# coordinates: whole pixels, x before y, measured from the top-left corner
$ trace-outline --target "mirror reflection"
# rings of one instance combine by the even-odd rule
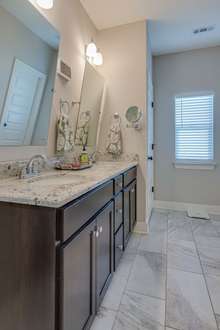
[[[59,41],[59,37],[57,33],[49,24],[29,2],[25,0],[20,9],[17,1],[9,0],[0,2],[0,36],[1,50],[0,73],[0,145],[15,146],[30,145],[34,145],[38,146],[47,144],[49,124],[51,111],[57,59],[57,49]],[[31,23],[25,21],[25,17],[31,17]],[[40,34],[46,36],[44,41],[40,36]]]
[[[80,106],[77,123],[75,137],[75,145],[82,146],[95,147],[97,140],[98,128],[100,117],[103,99],[104,90],[104,86],[105,82],[103,77],[96,71],[94,67],[87,62],[85,68],[81,98]]]

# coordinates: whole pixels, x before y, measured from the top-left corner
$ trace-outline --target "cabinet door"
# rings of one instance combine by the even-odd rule
[[[130,187],[128,187],[124,192],[124,247],[126,246],[129,239],[130,234],[131,230],[130,219]]]
[[[123,226],[121,226],[116,234],[115,233],[114,240],[114,270],[116,270],[119,264],[121,258],[123,254]]]
[[[97,247],[97,307],[99,306],[104,296],[110,282],[113,272],[113,203],[112,203],[104,209],[97,217],[97,233],[96,237]]]
[[[61,319],[61,330],[80,330],[89,328],[95,314],[95,230],[95,224],[92,224],[87,227],[62,250],[62,259],[63,257],[62,266],[63,272],[61,281],[62,285],[61,290],[62,294]]]
[[[52,208],[31,207],[7,203],[0,203],[0,293],[1,297],[0,302],[0,330],[54,330],[55,312],[55,218],[56,214]]]
[[[121,225],[123,221],[123,195],[121,192],[115,199],[115,211],[114,228],[114,233],[116,233]]]
[[[133,230],[134,227],[136,223],[136,181],[135,181],[131,184],[130,191],[130,208],[131,224],[131,229]]]

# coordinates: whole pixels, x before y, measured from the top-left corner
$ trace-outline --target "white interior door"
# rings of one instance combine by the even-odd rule
[[[0,145],[30,145],[38,114],[46,82],[46,75],[16,59],[14,64],[3,110],[0,125]]]
[[[148,140],[147,161],[147,211],[147,215],[148,219],[150,218],[153,206],[154,194],[154,106],[153,87],[152,80],[153,79],[149,78],[148,89]]]

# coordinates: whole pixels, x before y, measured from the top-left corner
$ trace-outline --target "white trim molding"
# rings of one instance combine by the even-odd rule
[[[175,161],[173,164],[176,169],[194,170],[214,170],[216,167],[216,163],[212,162],[203,163],[201,162],[189,162],[179,161]]]
[[[149,224],[146,222],[137,222],[133,231],[134,233],[141,234],[148,234],[149,232]]]
[[[220,205],[211,205],[199,204],[187,203],[168,201],[163,201],[155,200],[154,203],[154,208],[158,208],[171,210],[182,211],[186,211],[190,208],[201,208],[201,207],[211,214],[215,214],[220,215]]]

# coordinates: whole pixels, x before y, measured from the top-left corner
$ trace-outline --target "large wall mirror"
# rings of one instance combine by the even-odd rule
[[[89,147],[95,149],[97,141],[100,119],[102,108],[104,101],[104,93],[105,81],[103,77],[98,73],[94,67],[87,62],[85,68],[82,90],[81,97],[80,107],[77,122],[75,137],[75,145],[80,146]]]
[[[0,146],[47,146],[49,125],[52,105],[54,84],[56,73],[58,49],[59,45],[59,34],[28,0],[0,0],[0,45],[1,50],[0,73]]]

